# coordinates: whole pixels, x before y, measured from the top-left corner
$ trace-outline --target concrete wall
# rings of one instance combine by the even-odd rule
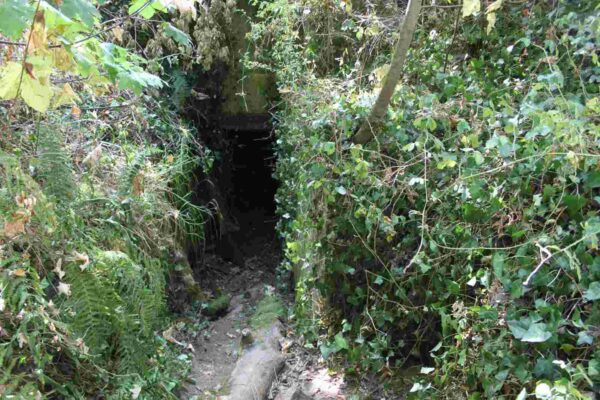
[[[233,62],[223,83],[222,93],[224,100],[222,107],[223,117],[231,119],[242,120],[247,116],[262,114],[267,114],[270,105],[277,95],[277,91],[273,74],[264,72],[248,71],[240,60],[251,47],[251,43],[246,39],[246,35],[250,30],[250,20],[255,14],[255,10],[248,4],[248,0],[237,0],[237,6],[241,11],[236,13],[231,27],[234,39],[230,46]]]

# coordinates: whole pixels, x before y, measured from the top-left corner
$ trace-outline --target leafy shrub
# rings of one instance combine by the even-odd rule
[[[61,395],[67,398],[83,398],[99,395],[109,398],[130,398],[133,391],[143,398],[175,398],[174,391],[187,370],[187,356],[178,354],[160,335],[171,319],[166,310],[166,282],[171,254],[180,250],[183,240],[201,240],[203,236],[204,209],[189,202],[190,172],[203,163],[192,146],[196,145],[171,113],[144,119],[153,126],[162,153],[144,137],[121,138],[119,146],[110,147],[99,143],[93,136],[113,134],[100,129],[84,132],[92,137],[87,143],[73,142],[75,132],[52,122],[59,114],[50,115],[32,135],[9,141],[0,153],[0,359],[2,367],[0,382],[1,395],[28,398]],[[122,122],[116,117],[109,126],[116,127]],[[32,140],[38,147],[21,145]],[[21,157],[24,151],[37,157]],[[19,159],[7,151],[19,154]],[[150,107],[140,108],[147,113]]]
[[[304,31],[302,37],[290,33],[301,20],[300,12],[274,1],[254,30],[258,37],[278,28],[281,36],[269,49],[285,99],[277,115],[280,230],[286,241],[286,257],[297,278],[297,319],[306,336],[318,342],[324,355],[339,352],[350,361],[348,372],[370,370],[391,373],[415,364],[427,366],[413,384],[411,396],[472,398],[526,395],[537,390],[547,393],[564,391],[567,398],[584,398],[583,391],[598,388],[600,355],[597,349],[599,260],[597,254],[600,221],[598,214],[599,141],[597,59],[586,50],[598,47],[598,19],[590,5],[559,2],[555,5],[507,5],[494,14],[496,25],[490,31],[473,16],[474,23],[454,24],[454,16],[437,12],[425,16],[409,61],[405,81],[396,94],[385,126],[366,148],[348,143],[351,136],[374,100],[373,91],[380,83],[380,69],[374,68],[368,84],[357,84],[360,68],[344,71],[347,75],[318,78],[310,63],[303,63],[305,39],[314,32]]]

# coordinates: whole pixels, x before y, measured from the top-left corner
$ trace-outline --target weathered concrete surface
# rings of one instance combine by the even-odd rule
[[[235,117],[242,118],[249,115],[251,121],[253,116],[260,115],[268,117],[270,105],[278,95],[275,77],[273,73],[265,71],[250,70],[242,64],[242,60],[247,51],[252,52],[252,43],[246,36],[251,30],[250,20],[254,17],[256,10],[247,0],[237,0],[237,8],[242,11],[234,14],[231,26],[233,40],[229,45],[232,61],[222,87],[222,94],[224,101],[222,108],[223,117]],[[244,131],[244,125],[238,125]]]

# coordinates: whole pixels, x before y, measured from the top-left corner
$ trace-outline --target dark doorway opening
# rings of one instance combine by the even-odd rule
[[[216,177],[218,186],[224,189],[226,211],[223,215],[230,220],[225,222],[227,227],[221,236],[215,249],[217,254],[223,258],[239,264],[246,258],[258,255],[264,251],[265,246],[271,247],[276,241],[275,228],[277,220],[276,216],[275,195],[277,188],[277,183],[273,177],[275,162],[273,143],[273,135],[271,131],[255,130],[230,129],[222,132],[228,148],[226,152],[218,162],[221,176]]]

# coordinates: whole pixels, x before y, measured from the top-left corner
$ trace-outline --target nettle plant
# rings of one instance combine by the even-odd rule
[[[116,44],[114,39],[123,36],[123,24],[135,18],[150,19],[158,12],[177,11],[182,14],[195,14],[195,2],[191,0],[136,0],[130,2],[126,15],[109,18],[103,15],[102,10],[110,5],[106,0],[1,0],[0,5],[0,50],[3,60],[0,64],[0,100],[21,100],[35,110],[43,113],[49,109],[72,104],[79,98],[72,85],[75,81],[86,91],[96,94],[106,93],[114,83],[121,89],[129,89],[138,94],[146,87],[159,88],[164,84],[159,77],[145,71],[146,60],[135,53]],[[164,34],[179,42],[189,42],[188,36],[166,21],[163,25]]]

